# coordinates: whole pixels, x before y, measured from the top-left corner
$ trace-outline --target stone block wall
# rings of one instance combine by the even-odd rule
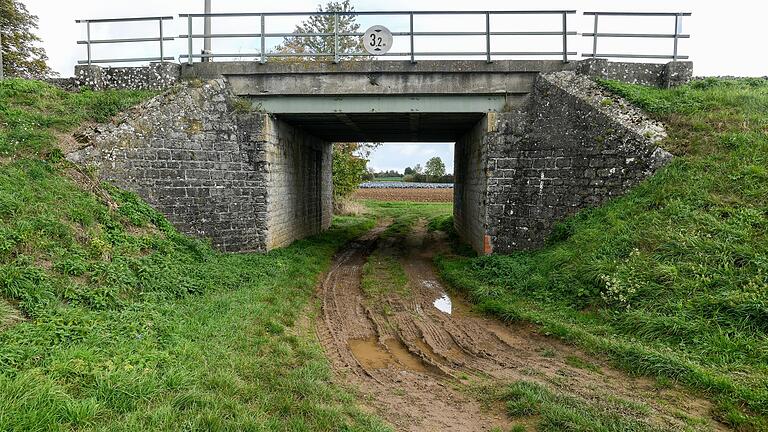
[[[555,223],[581,209],[598,205],[613,197],[624,193],[631,187],[649,176],[672,157],[656,145],[665,135],[663,126],[649,119],[640,111],[621,99],[606,92],[589,79],[572,72],[557,72],[539,75],[529,105],[524,111],[499,114],[494,132],[488,134],[488,161],[487,226],[493,253],[541,247]]]
[[[315,234],[330,227],[332,216],[332,178],[331,171],[332,159],[331,144],[306,133],[283,122],[273,116],[265,116],[264,138],[266,157],[266,173],[268,222],[267,223],[267,249],[287,245],[296,240]]]
[[[75,138],[83,147],[66,155],[70,161],[95,167],[100,179],[135,192],[161,212],[181,231],[198,237],[209,238],[217,249],[229,252],[264,251],[287,244],[330,227],[332,215],[331,145],[286,124],[267,114],[233,109],[234,98],[224,80],[214,80],[198,86],[188,85],[177,87],[140,105],[108,124],[76,132]]]
[[[487,144],[486,140],[489,130],[489,126],[494,127],[496,123],[495,114],[491,113],[479,121],[474,128],[459,139],[454,145],[454,171],[455,175],[454,194],[454,224],[457,232],[461,233],[463,239],[478,251],[491,252],[486,250],[490,246],[488,242],[486,221],[487,163]]]
[[[184,87],[149,100],[109,124],[78,132],[75,138],[84,144],[83,148],[68,155],[70,161],[96,167],[99,177],[122,188],[134,191],[165,215],[179,230],[188,234],[212,239],[213,245],[222,251],[266,250],[266,227],[267,223],[266,154],[263,148],[264,115],[256,113],[235,113],[229,107],[230,96],[222,79],[204,84],[201,88]]]

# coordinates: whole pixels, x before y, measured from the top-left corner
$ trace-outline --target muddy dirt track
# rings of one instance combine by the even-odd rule
[[[711,421],[692,429],[680,418],[679,411],[695,418],[709,418],[710,403],[674,389],[658,389],[652,380],[628,376],[570,346],[538,334],[529,325],[508,326],[472,312],[466,303],[448,291],[436,276],[432,261],[435,254],[448,250],[443,233],[427,233],[422,220],[405,237],[380,239],[384,227],[377,227],[339,251],[319,291],[323,315],[318,321],[317,332],[339,380],[357,389],[368,407],[388,421],[398,431],[487,431],[497,427],[507,431],[514,424],[535,424],[536,418],[513,419],[507,416],[501,403],[484,403],[476,395],[484,388],[524,380],[539,383],[555,391],[603,405],[616,404],[616,411],[624,409],[616,400],[630,401],[650,407],[640,420],[664,430],[728,430]],[[396,257],[408,276],[409,295],[385,294],[382,298],[370,299],[361,289],[362,269],[369,255],[377,248],[379,253]],[[574,357],[597,367],[587,368],[572,366]]]

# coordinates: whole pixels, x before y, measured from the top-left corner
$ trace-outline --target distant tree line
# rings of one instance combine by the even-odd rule
[[[375,178],[388,178],[403,177],[403,173],[402,175],[399,171],[394,170],[390,170],[388,171],[383,171],[373,172],[372,175]]]
[[[455,178],[453,174],[447,174],[440,176],[429,176],[425,174],[412,174],[403,176],[403,182],[429,183],[453,183]]]
[[[372,181],[378,179],[383,179],[400,178],[406,182],[433,183],[454,183],[454,176],[446,173],[445,165],[440,157],[432,157],[426,164],[423,168],[419,163],[412,167],[406,167],[402,174],[398,171],[394,170],[382,171],[370,171],[362,178],[367,181]]]

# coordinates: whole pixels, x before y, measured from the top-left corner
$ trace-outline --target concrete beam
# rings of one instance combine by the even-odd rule
[[[518,95],[500,95],[414,96],[298,96],[272,97],[253,97],[251,100],[255,109],[276,114],[348,113],[434,113],[499,112],[511,107],[522,106],[526,96]]]
[[[515,73],[481,72],[472,73],[456,72],[412,73],[369,72],[365,73],[350,73],[316,74],[231,75],[227,77],[233,92],[238,96],[299,95],[370,95],[387,94],[408,95],[439,94],[468,95],[497,93],[508,94],[528,94],[532,89],[538,72],[519,72]]]
[[[491,63],[481,60],[422,60],[414,64],[408,61],[381,61],[375,60],[346,61],[335,64],[323,62],[297,62],[293,63],[271,62],[261,65],[258,61],[222,62],[196,63],[192,65],[182,64],[182,77],[189,79],[212,79],[224,76],[240,75],[309,74],[357,73],[361,74],[374,73],[470,73],[487,72],[506,73],[529,72],[550,72],[564,70],[574,70],[579,62],[564,63],[559,60],[497,60]]]

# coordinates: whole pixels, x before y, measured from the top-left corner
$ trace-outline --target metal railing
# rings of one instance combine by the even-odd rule
[[[579,53],[569,50],[568,37],[580,34],[568,29],[568,15],[576,14],[576,10],[539,10],[535,11],[422,11],[346,12],[292,12],[180,14],[180,18],[186,18],[187,33],[177,37],[187,40],[187,52],[178,56],[179,61],[183,60],[192,65],[195,59],[232,58],[253,57],[265,64],[269,58],[301,57],[330,58],[335,64],[345,58],[371,56],[366,52],[341,52],[339,40],[344,37],[361,37],[364,33],[340,31],[339,25],[340,17],[365,16],[408,17],[408,31],[392,32],[393,37],[406,37],[409,50],[382,54],[387,57],[407,57],[414,64],[418,57],[484,57],[487,63],[500,56],[557,56],[565,62]],[[691,16],[691,13],[679,12],[583,12],[594,17],[594,32],[581,34],[592,39],[592,53],[583,53],[581,57],[621,58],[670,59],[674,61],[690,57],[678,54],[678,40],[690,38],[689,34],[683,34],[681,30],[682,17]],[[164,42],[173,41],[175,37],[165,36],[164,22],[173,20],[173,16],[76,20],[86,25],[86,39],[76,43],[87,46],[87,60],[79,60],[78,64],[167,61],[175,61],[176,57],[166,56]],[[669,34],[645,33],[600,33],[598,27],[600,16],[649,17],[674,17],[675,31]],[[598,53],[598,42],[599,38],[653,38],[673,40],[672,55],[656,54]],[[159,35],[154,37],[115,39],[91,39],[91,24],[134,22],[154,20],[158,23]],[[289,17],[294,16],[334,16],[334,31],[325,33],[267,32],[269,17]],[[481,16],[485,17],[483,29],[475,31],[415,31],[414,18],[418,16],[446,16]],[[491,17],[512,15],[562,16],[561,24],[547,31],[507,31],[492,27]],[[484,50],[472,51],[415,51],[415,38],[436,36],[450,37],[485,36]],[[196,34],[193,27],[194,18],[257,18],[259,33],[228,33]],[[93,59],[92,46],[100,44],[143,43],[159,42],[159,57]],[[555,51],[515,51],[493,50],[493,38],[497,36],[561,37],[560,49]],[[332,52],[308,53],[268,52],[268,42],[271,38],[295,38],[318,37],[332,38],[333,46]],[[208,52],[194,53],[194,39],[222,39],[227,38],[257,38],[259,50],[251,53],[214,53]]]
[[[160,17],[148,17],[126,18],[76,20],[76,23],[82,23],[86,24],[86,40],[77,41],[78,44],[87,46],[87,60],[78,60],[78,64],[108,63],[154,61],[175,61],[176,57],[165,57],[165,51],[164,42],[176,40],[174,37],[169,37],[164,35],[164,21],[173,20],[173,16],[164,16]],[[97,39],[95,40],[91,38],[91,24],[106,23],[139,22],[145,22],[148,21],[158,21],[159,37],[133,38],[111,39]],[[159,57],[124,58],[108,59],[93,59],[92,52],[92,46],[99,44],[138,43],[147,43],[150,42],[159,42]]]
[[[412,63],[416,63],[416,57],[433,56],[481,56],[491,63],[493,56],[561,56],[564,63],[569,61],[569,57],[578,54],[568,50],[568,36],[579,34],[574,31],[568,31],[567,15],[576,14],[576,10],[541,10],[537,11],[399,11],[373,12],[305,12],[180,14],[181,18],[187,18],[187,34],[179,35],[179,38],[186,38],[188,42],[188,53],[180,55],[180,59],[185,59],[191,65],[195,58],[203,59],[221,57],[258,57],[261,64],[266,63],[268,58],[291,57],[332,58],[334,63],[338,63],[342,57],[366,57],[371,55],[365,52],[339,52],[339,37],[361,37],[363,32],[339,32],[339,16],[409,16],[409,32],[392,32],[393,37],[409,37],[410,50],[406,52],[390,52],[382,55],[390,57],[408,57]],[[481,15],[485,17],[485,27],[483,31],[458,31],[454,32],[414,31],[414,17],[429,15]],[[292,16],[334,16],[334,31],[326,33],[268,33],[266,24],[267,17],[289,17]],[[504,15],[562,15],[562,27],[550,31],[495,31],[491,29],[491,17]],[[415,52],[415,38],[420,36],[485,36],[485,51],[438,52]],[[558,51],[492,51],[491,40],[492,36],[558,36],[562,38],[562,49]],[[193,18],[228,18],[259,17],[259,33],[193,34]],[[324,37],[333,38],[334,52],[318,53],[287,53],[267,52],[267,39],[284,37]],[[259,40],[260,51],[251,53],[207,53],[195,54],[193,48],[193,40],[206,38],[255,38]]]
[[[674,61],[681,59],[688,59],[688,56],[682,56],[678,54],[678,45],[679,39],[690,38],[690,34],[682,34],[681,29],[682,21],[682,17],[687,16],[691,16],[691,13],[661,13],[639,12],[584,12],[584,15],[590,15],[594,16],[594,31],[590,33],[583,33],[582,36],[593,38],[592,49],[592,54],[582,54],[582,57],[603,58],[635,58],[658,59],[671,59]],[[670,34],[628,33],[599,33],[598,28],[599,16],[649,17],[674,17],[674,32]],[[597,48],[599,38],[644,38],[667,39],[673,39],[673,46],[672,55],[654,54],[598,53]]]

